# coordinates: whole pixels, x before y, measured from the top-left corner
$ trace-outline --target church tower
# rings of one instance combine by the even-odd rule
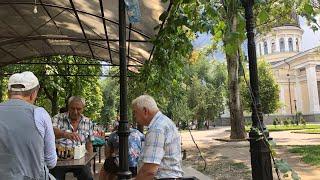
[[[290,16],[292,16],[292,22],[279,24],[272,28],[270,32],[267,32],[263,34],[258,34],[256,37],[256,50],[258,58],[262,58],[271,63],[272,64],[298,54],[301,50],[301,43],[303,31],[300,27],[298,16],[294,13]]]

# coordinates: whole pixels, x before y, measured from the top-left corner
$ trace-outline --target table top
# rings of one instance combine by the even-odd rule
[[[73,159],[59,160],[58,159],[57,164],[55,168],[78,168],[86,165],[95,157],[97,153],[95,152],[91,153],[86,153],[85,156],[80,159]]]

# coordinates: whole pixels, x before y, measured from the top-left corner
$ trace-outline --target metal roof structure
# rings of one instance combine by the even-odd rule
[[[10,64],[16,63],[34,57],[46,57],[56,55],[73,55],[96,59],[107,62],[114,65],[119,65],[119,0],[113,0],[35,0],[0,0],[0,67]],[[154,27],[162,23],[159,20],[159,16],[170,7],[168,3],[162,3],[161,0],[139,0],[140,4],[141,20],[139,23],[133,24],[126,23],[126,51],[128,69],[132,71],[136,71],[138,66],[144,65],[142,64],[151,58],[154,47],[151,40],[156,37],[158,31]],[[33,12],[36,7],[37,13]]]

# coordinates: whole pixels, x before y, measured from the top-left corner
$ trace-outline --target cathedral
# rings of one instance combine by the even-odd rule
[[[270,63],[277,83],[279,84],[280,91],[279,95],[281,104],[281,107],[276,114],[283,115],[293,115],[297,112],[301,112],[305,115],[309,115],[320,114],[319,98],[320,76],[320,47],[316,47],[301,52],[301,46],[303,31],[300,27],[298,19],[297,17],[294,23],[289,23],[274,27],[270,32],[263,34],[256,35],[256,49],[258,60],[263,59]]]

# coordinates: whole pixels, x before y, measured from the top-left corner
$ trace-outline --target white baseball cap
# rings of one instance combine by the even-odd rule
[[[27,91],[32,89],[39,85],[39,83],[38,79],[32,72],[28,71],[25,72],[19,73],[18,73],[11,75],[8,82],[8,90],[13,91]],[[12,85],[21,85],[24,87],[20,88],[12,87]]]

